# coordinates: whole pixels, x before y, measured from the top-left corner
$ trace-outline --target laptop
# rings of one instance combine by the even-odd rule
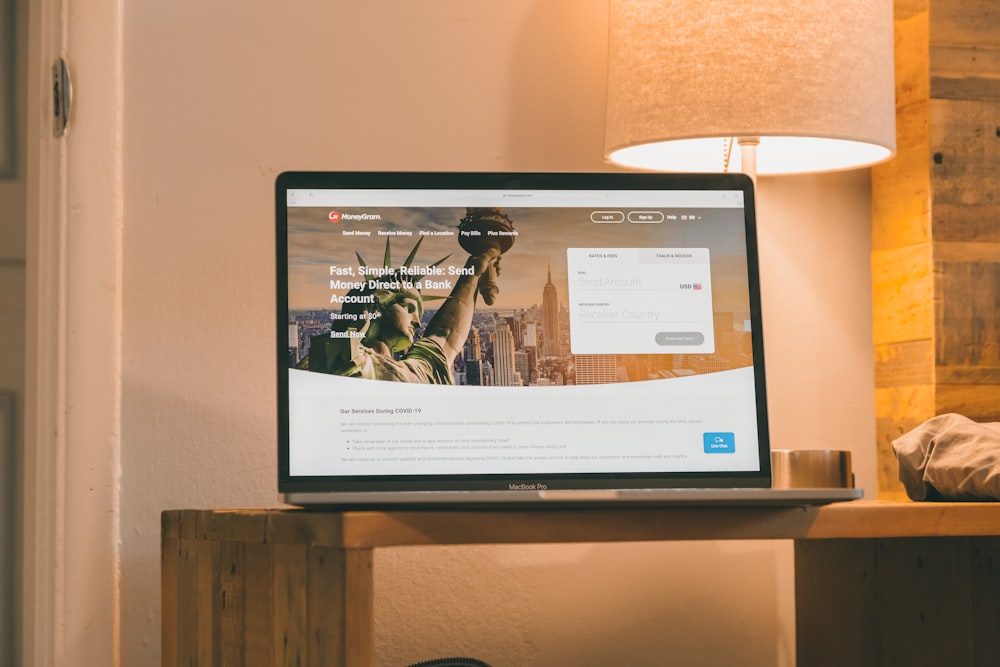
[[[377,508],[589,504],[818,504],[861,497],[861,489],[772,489],[753,186],[742,174],[287,172],[276,179],[277,377],[280,494],[289,504]]]

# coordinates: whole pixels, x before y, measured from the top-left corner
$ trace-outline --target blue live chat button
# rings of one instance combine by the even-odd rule
[[[735,453],[735,435],[731,432],[707,432],[703,434],[704,452],[709,454],[720,453]]]

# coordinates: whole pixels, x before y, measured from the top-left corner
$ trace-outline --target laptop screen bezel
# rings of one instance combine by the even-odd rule
[[[673,174],[634,172],[547,173],[525,172],[283,172],[275,181],[276,213],[276,331],[278,471],[278,492],[284,494],[336,493],[451,492],[502,490],[517,482],[543,485],[549,489],[603,489],[771,487],[770,453],[759,264],[753,182],[744,174]],[[748,287],[757,420],[759,469],[755,471],[725,472],[598,473],[437,475],[345,476],[294,476],[290,474],[288,354],[288,191],[295,189],[444,189],[451,190],[482,189],[567,190],[676,190],[739,191],[743,193]]]

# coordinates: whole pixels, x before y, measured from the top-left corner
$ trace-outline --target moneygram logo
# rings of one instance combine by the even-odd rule
[[[334,210],[330,212],[328,216],[331,222],[335,223],[343,221],[381,221],[383,217],[379,214],[368,214],[370,213],[356,214],[343,213]]]

